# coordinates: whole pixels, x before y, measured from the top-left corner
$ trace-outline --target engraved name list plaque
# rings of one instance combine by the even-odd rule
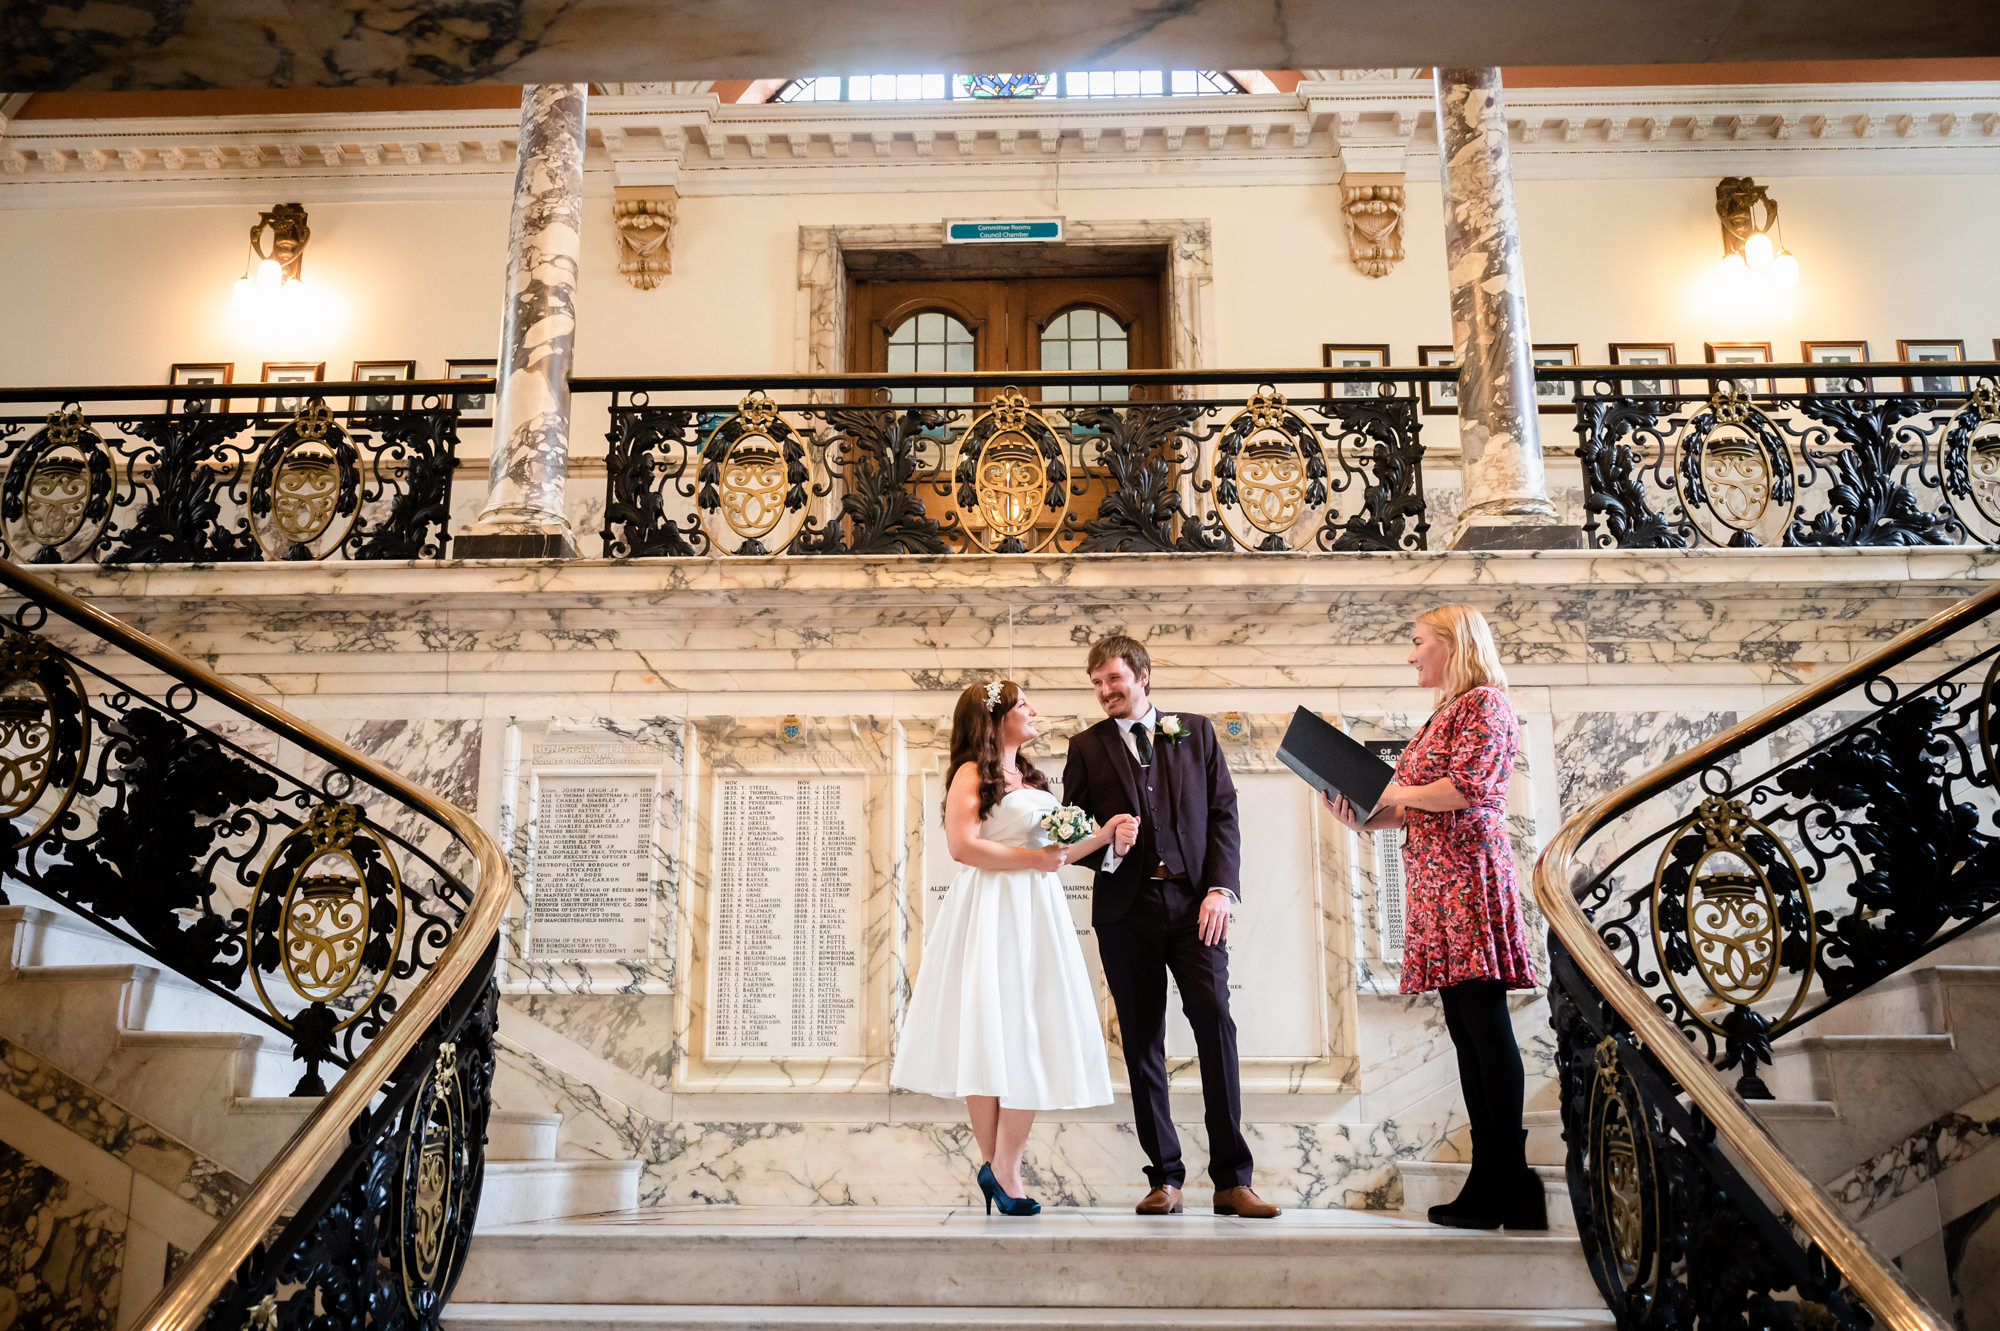
[[[823,777],[724,777],[719,779],[714,820],[715,861],[709,925],[710,954],[707,1039],[710,1058],[856,1057],[862,1055],[862,930],[868,880],[864,776]]]

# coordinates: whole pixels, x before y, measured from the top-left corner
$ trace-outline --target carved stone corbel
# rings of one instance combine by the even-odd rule
[[[1365,276],[1384,277],[1405,257],[1402,242],[1405,194],[1403,173],[1348,174],[1341,179],[1342,205],[1352,262]]]
[[[671,273],[671,244],[677,205],[677,189],[672,186],[617,186],[612,207],[617,235],[620,273],[638,290],[654,289],[663,277]]]

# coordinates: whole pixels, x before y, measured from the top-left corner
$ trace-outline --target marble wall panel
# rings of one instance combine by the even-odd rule
[[[0,1316],[0,1325],[42,1328],[46,1331],[112,1331],[116,1324],[127,1218],[121,1211],[39,1165],[4,1143],[0,1143]]]
[[[805,1088],[886,1088],[892,1037],[890,1014],[900,971],[891,958],[901,948],[891,930],[906,883],[894,722],[870,716],[772,716],[697,716],[690,721],[685,845],[683,945],[689,968],[676,1043],[686,1052],[677,1069],[678,1087],[716,1090],[792,1092]],[[718,835],[718,806],[729,782],[744,778],[807,781],[850,800],[860,878],[840,890],[850,893],[841,916],[857,928],[855,965],[840,969],[838,1001],[852,1004],[857,1036],[852,1048],[830,1056],[774,1048],[767,1054],[746,1055],[711,1045],[710,1005],[723,972],[716,969],[717,888],[723,842]],[[802,944],[796,955],[804,966],[809,950]]]
[[[676,989],[677,906],[681,872],[682,780],[685,757],[684,723],[677,717],[654,716],[630,720],[596,717],[566,719],[516,718],[509,724],[497,827],[514,872],[513,898],[503,930],[501,984],[507,994],[670,994]],[[657,799],[652,813],[650,946],[643,956],[553,959],[531,956],[536,810],[534,793],[538,779],[565,776],[629,775],[650,780]],[[578,1016],[582,1030],[607,1034],[594,1018]]]
[[[520,1049],[503,1047],[497,1093],[510,1103],[564,1114],[562,1154],[642,1159],[641,1204],[952,1206],[972,1203],[978,1160],[969,1127],[955,1120],[728,1120],[699,1118],[699,1098],[677,1093],[673,1118],[652,1117]],[[1448,1136],[1462,1120],[1444,1097],[1433,1095],[1428,1103],[1382,1123],[1245,1118],[1244,1131],[1257,1161],[1255,1187],[1267,1198],[1288,1206],[1396,1208],[1401,1200],[1395,1161],[1455,1156],[1459,1148]],[[1050,1206],[1130,1206],[1144,1194],[1143,1160],[1123,1098],[1105,1115],[1089,1119],[1068,1112],[1038,1115],[1023,1163],[1032,1193]],[[1175,1103],[1196,1190],[1206,1147],[1196,1096]]]

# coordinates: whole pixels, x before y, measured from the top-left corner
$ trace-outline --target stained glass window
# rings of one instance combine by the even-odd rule
[[[1058,314],[1042,331],[1040,367],[1044,370],[1123,370],[1129,367],[1129,334],[1109,313],[1090,307],[1075,307]],[[1045,402],[1123,401],[1131,396],[1128,385],[1048,385],[1042,391]]]
[[[858,102],[977,99],[1090,98],[1218,95],[1242,93],[1246,90],[1225,72],[1208,70],[1126,70],[1012,74],[896,74],[806,77],[787,82],[769,99],[773,102]]]
[[[922,311],[903,320],[889,333],[887,370],[893,374],[920,372],[969,372],[975,368],[973,332],[957,318],[940,311]],[[969,386],[891,389],[891,402],[972,402],[974,390]]]

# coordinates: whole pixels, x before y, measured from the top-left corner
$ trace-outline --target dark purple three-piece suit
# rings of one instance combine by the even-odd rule
[[[1092,917],[1105,976],[1118,1013],[1123,1051],[1132,1087],[1136,1132],[1149,1161],[1146,1173],[1152,1185],[1183,1186],[1186,1171],[1169,1107],[1165,1058],[1166,976],[1173,974],[1197,1045],[1210,1150],[1210,1176],[1217,1189],[1251,1184],[1252,1160],[1242,1133],[1236,1029],[1229,1011],[1227,950],[1200,942],[1197,918],[1208,890],[1222,886],[1241,896],[1236,792],[1210,721],[1197,715],[1179,714],[1187,733],[1178,741],[1157,737],[1150,767],[1142,767],[1118,732],[1133,722],[1108,718],[1071,739],[1063,779],[1063,799],[1089,813],[1100,825],[1122,812],[1137,815],[1142,823],[1136,844],[1111,873],[1102,869],[1103,850],[1077,861],[1095,870]]]

